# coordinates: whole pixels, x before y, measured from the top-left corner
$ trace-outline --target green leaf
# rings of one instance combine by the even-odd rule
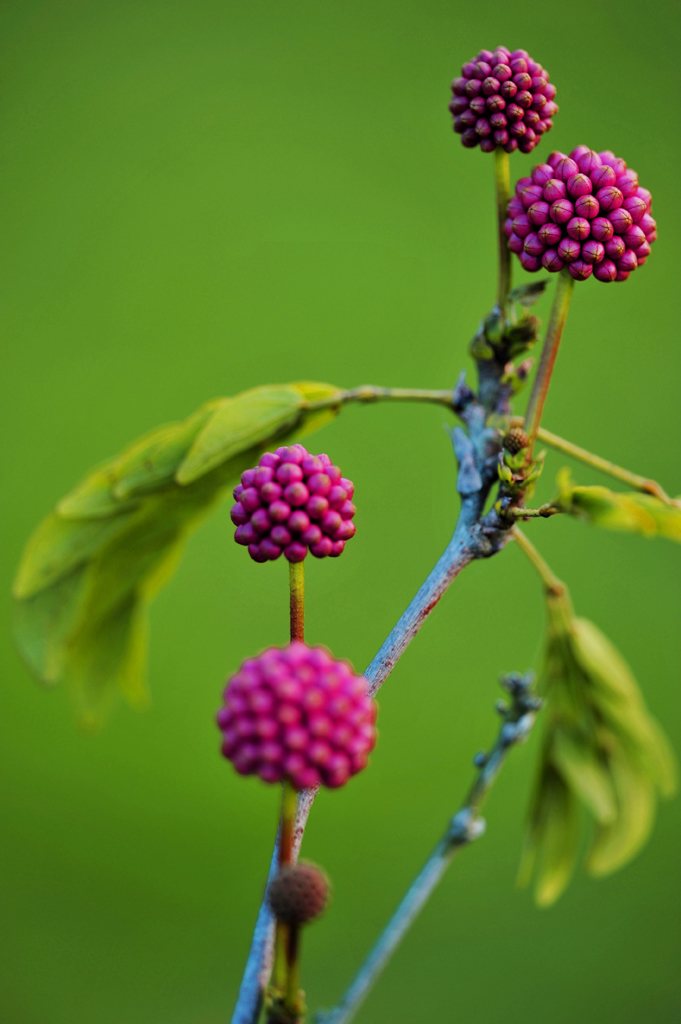
[[[678,786],[678,771],[676,757],[662,728],[648,710],[639,687],[629,665],[607,637],[589,620],[578,618],[574,622],[573,640],[575,656],[588,676],[592,687],[592,700],[601,717],[612,731],[619,734],[634,756],[643,761],[663,796],[670,797],[676,793]]]
[[[175,478],[179,484],[186,485],[205,475],[237,454],[277,435],[281,430],[293,426],[300,414],[300,392],[294,387],[257,388],[232,398],[223,399],[217,406],[176,471]]]
[[[675,501],[667,503],[649,494],[637,492],[614,492],[604,486],[572,486],[568,475],[564,473],[559,476],[559,496],[556,503],[563,512],[588,521],[603,528],[634,533],[649,537],[660,537],[681,543],[681,504]]]
[[[570,789],[558,773],[549,769],[543,773],[533,810],[530,827],[530,839],[526,846],[518,884],[526,884],[534,874],[534,895],[539,906],[548,907],[558,899],[568,885],[574,871],[579,854],[580,836],[578,805]]]
[[[240,473],[254,462],[263,449],[276,439],[301,435],[321,426],[336,414],[338,389],[326,384],[303,382],[284,386],[257,388],[236,397],[209,402],[187,419],[152,431],[87,476],[38,527],[27,545],[13,585],[16,602],[15,630],[20,649],[33,672],[45,683],[64,682],[71,690],[82,720],[92,725],[107,711],[118,691],[135,706],[145,703],[147,612],[150,599],[172,574],[188,537]]]
[[[38,527],[28,542],[17,573],[13,590],[14,596],[19,599],[28,598],[55,583],[92,557],[110,541],[128,529],[131,519],[135,517],[135,510],[124,510],[109,517],[75,521],[62,518],[58,512],[51,513]]]
[[[99,622],[86,622],[68,661],[69,674],[67,680],[80,723],[88,729],[96,729],[110,710],[118,693],[122,694],[132,706],[145,707],[148,699],[145,682],[148,636],[148,619],[146,606],[133,592],[128,599]]]
[[[604,876],[622,867],[636,855],[647,840],[653,825],[655,810],[654,784],[645,774],[640,772],[629,758],[616,751],[611,759],[613,778],[618,804],[618,814],[612,823],[598,827],[586,861],[587,871],[596,876]]]
[[[199,433],[209,419],[217,403],[208,403],[183,422],[169,425],[154,431],[129,448],[117,463],[113,492],[117,500],[154,491],[160,486],[169,484],[173,481],[176,471]]]
[[[605,762],[588,738],[579,737],[575,732],[557,728],[552,738],[551,753],[552,763],[569,787],[587,807],[597,821],[603,824],[611,823],[617,815],[617,804],[609,771]]]
[[[538,899],[544,906],[556,899],[567,883],[575,855],[575,807],[581,802],[595,821],[595,830],[589,856],[588,871],[599,876],[620,867],[636,854],[649,835],[654,819],[658,794],[672,796],[677,786],[676,760],[664,733],[649,711],[630,667],[608,638],[590,621],[576,617],[567,590],[547,596],[548,624],[545,660],[538,686],[545,698],[544,737],[538,776],[521,865],[521,880],[528,884],[534,874]],[[569,794],[569,800],[556,782],[556,777]],[[560,856],[561,843],[565,845],[564,858]],[[545,869],[544,851],[549,851]],[[567,820],[560,825],[561,812]]]

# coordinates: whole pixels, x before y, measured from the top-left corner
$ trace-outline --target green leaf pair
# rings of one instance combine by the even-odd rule
[[[582,836],[582,807],[594,822],[586,859],[586,870],[594,876],[608,875],[630,861],[645,843],[653,825],[658,794],[668,798],[675,792],[677,783],[676,762],[665,734],[647,709],[634,676],[622,656],[596,626],[588,620],[575,617],[567,592],[548,596],[549,623],[545,663],[538,687],[545,700],[545,724],[538,776],[533,795],[518,882],[527,886],[533,879],[536,901],[544,907],[554,903],[568,885],[579,858]]]
[[[187,419],[156,429],[88,475],[35,530],[25,549],[14,584],[16,634],[21,652],[38,678],[47,684],[66,683],[72,692],[81,722],[91,726],[98,724],[119,692],[135,706],[147,702],[146,680],[148,604],[174,571],[186,540],[231,482],[273,441],[315,430],[335,415],[334,400],[339,390],[326,384],[304,382],[281,386],[261,387],[207,403]],[[309,410],[307,406],[328,402],[328,408]]]
[[[657,536],[681,543],[681,500],[663,501],[653,495],[641,492],[614,492],[603,486],[577,486],[572,483],[568,470],[563,470],[558,477],[559,495],[554,504],[564,512],[608,529],[637,533],[649,537]]]

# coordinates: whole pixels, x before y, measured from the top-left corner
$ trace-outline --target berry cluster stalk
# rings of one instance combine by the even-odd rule
[[[575,281],[566,269],[559,274],[545,340],[537,372],[528,404],[525,419],[525,428],[530,440],[530,448],[536,438],[540,423],[569,309]]]
[[[508,155],[503,149],[498,148],[494,151],[497,212],[498,242],[499,263],[497,305],[502,316],[505,317],[506,307],[511,284],[511,254],[509,249],[504,227],[507,216],[507,209],[511,191],[510,180],[510,163]]]
[[[304,641],[304,612],[305,578],[304,562],[289,562],[290,617],[290,642]]]

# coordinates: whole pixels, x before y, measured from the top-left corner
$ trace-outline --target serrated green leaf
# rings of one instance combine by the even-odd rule
[[[649,494],[638,492],[615,492],[603,486],[575,486],[570,483],[569,476],[562,474],[559,478],[559,497],[556,502],[563,512],[586,520],[594,525],[613,530],[637,533],[649,537],[660,537],[681,543],[681,505],[677,502],[666,503]]]
[[[558,727],[552,737],[551,754],[552,763],[565,782],[586,806],[599,823],[607,824],[613,821],[617,813],[617,804],[610,774],[604,760],[594,748],[591,738],[582,738],[575,733]]]
[[[614,822],[598,827],[586,861],[587,871],[596,876],[604,876],[623,866],[635,856],[646,842],[653,825],[655,809],[655,798],[653,782],[643,773],[639,771],[631,759],[616,750],[611,758],[611,764],[618,805],[618,812]]]
[[[15,580],[17,641],[30,667],[46,683],[65,682],[73,692],[82,717],[91,725],[110,705],[118,690],[133,704],[144,703],[147,617],[148,601],[172,573],[187,538],[226,490],[227,485],[254,461],[268,443],[295,430],[297,437],[316,428],[337,414],[333,400],[339,390],[323,383],[305,382],[280,387],[255,389],[235,398],[212,401],[184,421],[154,430],[89,475],[40,525],[28,543]],[[216,433],[195,448],[211,422]],[[178,469],[189,464],[190,472],[177,482]]]

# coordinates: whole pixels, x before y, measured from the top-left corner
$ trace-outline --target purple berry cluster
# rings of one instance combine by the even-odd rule
[[[354,673],[348,662],[335,660],[326,649],[295,642],[284,648],[270,648],[253,659],[246,660],[229,682],[224,692],[224,705],[217,714],[218,725],[223,734],[222,752],[240,774],[256,774],[266,782],[273,783],[287,780],[298,790],[322,785],[333,788],[343,786],[350,777],[364,768],[376,739],[376,705],[369,694],[367,681]]]
[[[463,65],[461,73],[452,83],[453,98],[448,106],[454,118],[454,130],[461,135],[463,145],[470,148],[478,146],[486,153],[501,148],[510,153],[518,149],[525,154],[531,152],[538,144],[542,135],[552,127],[552,119],[558,109],[554,100],[556,90],[544,68],[529,56],[525,50],[510,51],[503,46],[493,51],[483,50],[472,60]]]
[[[566,268],[575,280],[584,280],[592,275],[601,282],[624,281],[634,269],[645,264],[656,236],[656,223],[651,214],[651,193],[639,186],[638,175],[610,151],[597,153],[584,146],[578,146],[568,156],[561,152],[552,152],[546,163],[535,167],[530,177],[520,178],[509,206],[505,227],[509,248],[518,255],[522,266],[529,271],[558,272]]]
[[[337,557],[343,552],[346,542],[354,536],[356,528],[352,521],[356,510],[352,501],[354,486],[331,461],[326,454],[312,455],[299,443],[262,455],[256,467],[243,472],[240,483],[234,490],[235,503],[231,510],[231,519],[236,526],[235,540],[248,548],[251,558],[257,562],[274,561],[282,555],[290,562],[300,562],[310,553],[316,557]]]

